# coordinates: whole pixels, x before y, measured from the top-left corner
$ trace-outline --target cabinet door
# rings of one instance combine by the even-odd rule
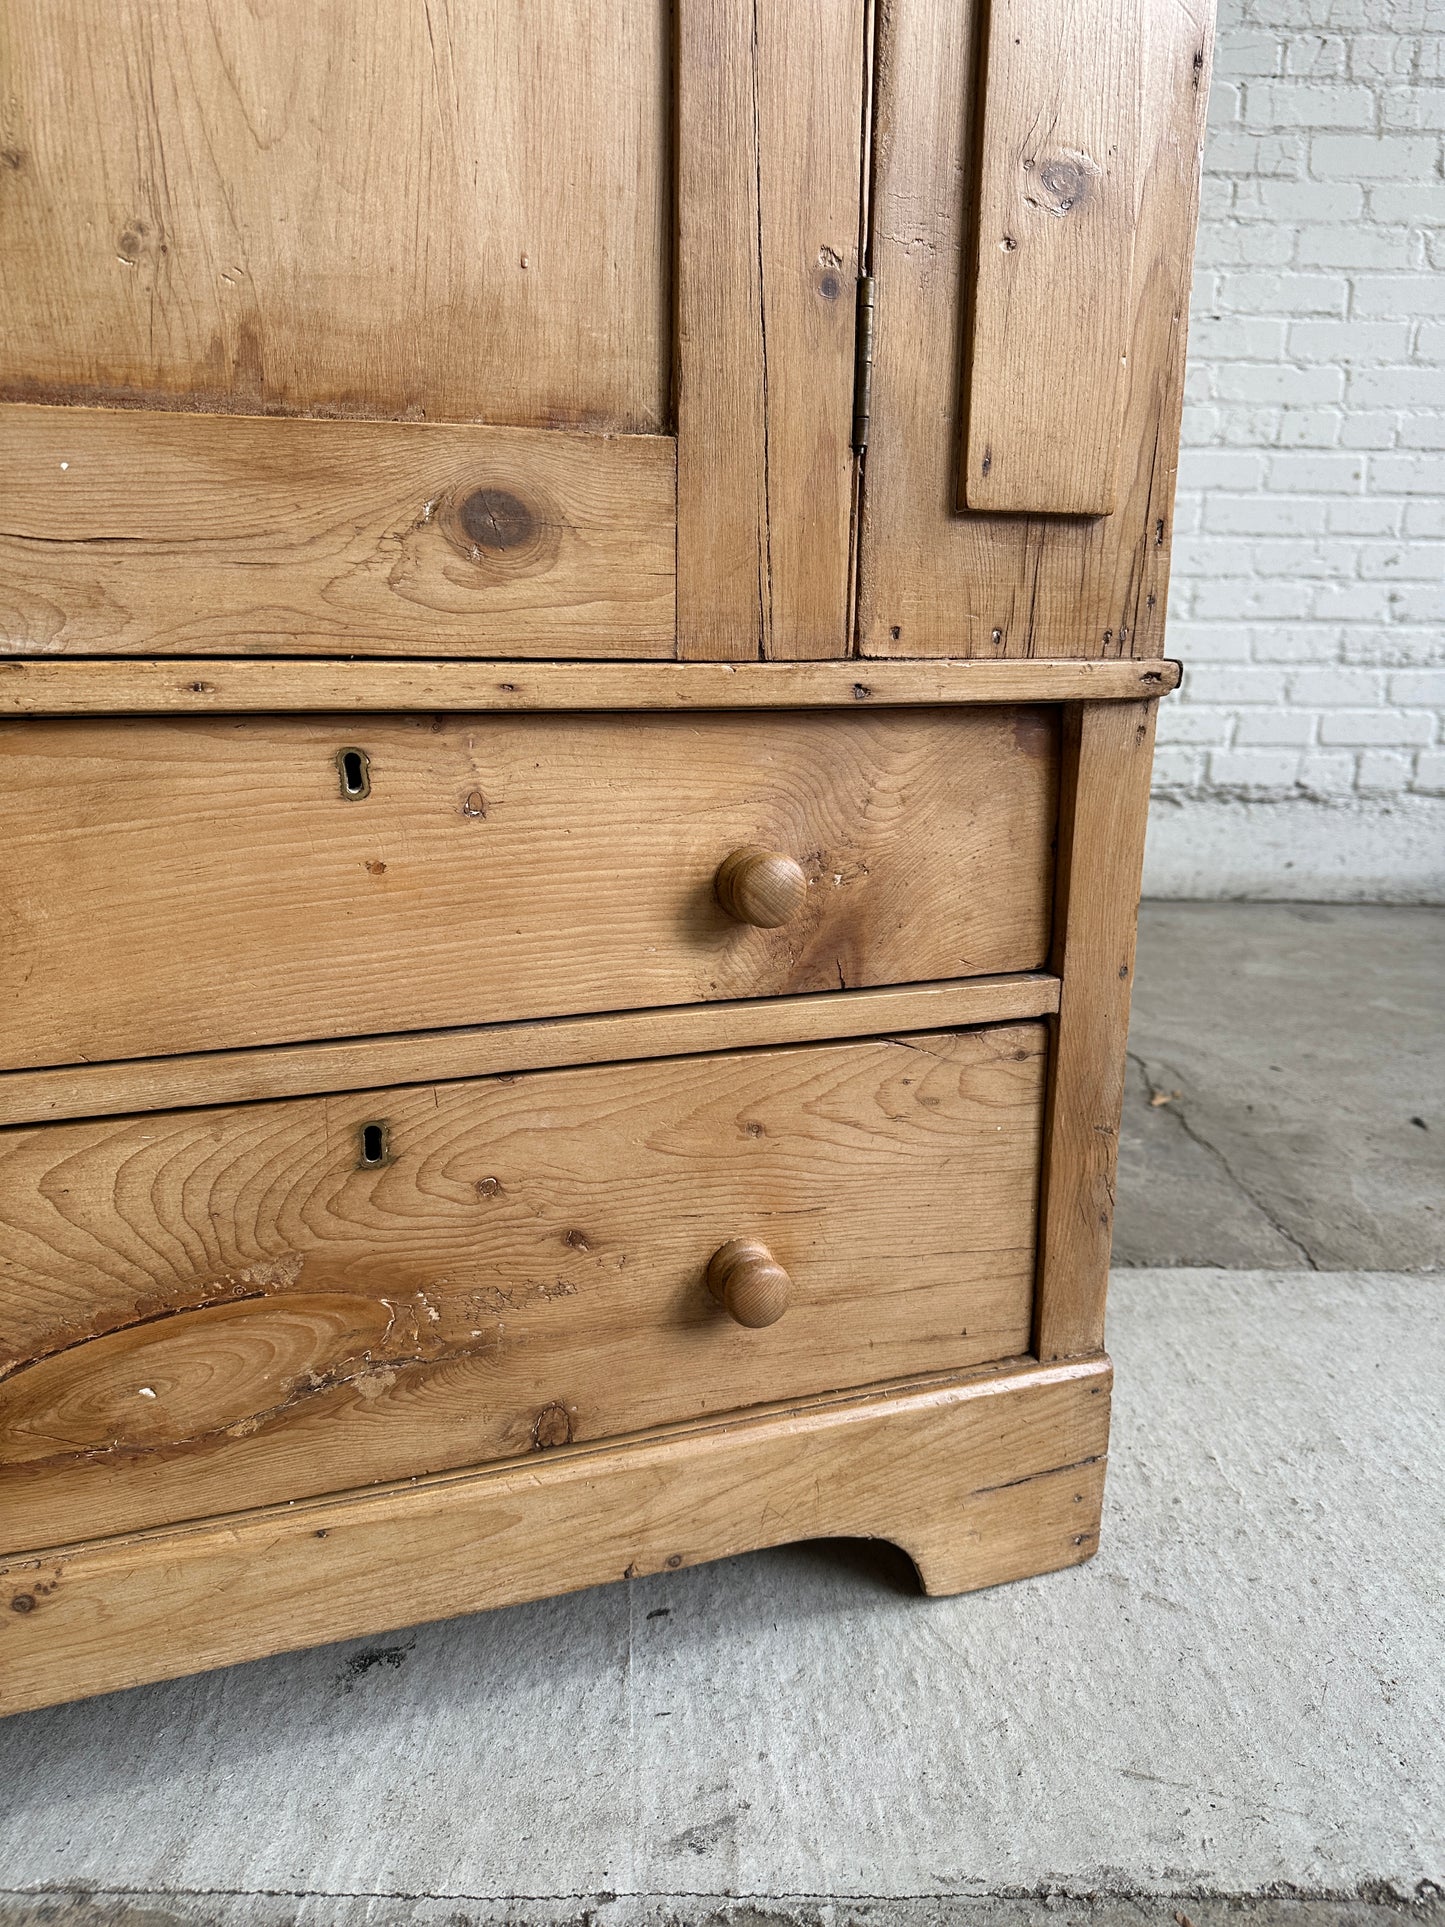
[[[1213,0],[893,0],[879,15],[873,192],[869,238],[875,318],[871,429],[863,470],[858,623],[860,654],[879,656],[1148,656],[1161,654],[1200,145],[1208,82]]]
[[[51,0],[42,8],[13,4],[6,19],[0,181],[6,272],[0,288],[0,648],[7,652],[749,658],[847,653],[854,315],[865,81],[863,0],[208,0]]]

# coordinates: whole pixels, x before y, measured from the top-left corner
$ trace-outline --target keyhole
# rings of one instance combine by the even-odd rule
[[[338,750],[336,760],[340,778],[341,794],[346,800],[357,800],[368,795],[370,790],[369,757],[364,750],[352,746]]]
[[[360,1141],[361,1146],[360,1159],[362,1166],[369,1167],[380,1165],[385,1161],[387,1150],[387,1128],[383,1121],[371,1121],[361,1126]]]

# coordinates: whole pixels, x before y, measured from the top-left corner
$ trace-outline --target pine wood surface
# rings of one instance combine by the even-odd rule
[[[989,0],[976,153],[977,209],[971,236],[973,264],[959,505],[978,510],[1105,516],[1115,510],[1121,405],[1128,337],[1142,99],[1147,77],[1140,72],[1142,0],[1069,0],[1046,8],[1034,0]]]
[[[16,1130],[0,1135],[0,1261],[6,1280],[0,1378],[0,1547],[53,1543],[471,1464],[710,1413],[1018,1355],[1027,1347],[1031,1318],[1046,1034],[1038,1024],[540,1073],[532,1076]],[[713,1255],[734,1238],[761,1240],[792,1282],[792,1304],[769,1331],[748,1331],[712,1301],[704,1277]]]
[[[1006,973],[990,978],[772,998],[353,1039],[336,1042],[143,1059],[34,1071],[0,1072],[0,1126],[358,1090],[651,1056],[665,1056],[1020,1020],[1054,1013],[1058,1003],[1058,981],[1045,973]]]
[[[0,290],[0,390],[17,399],[112,402],[244,413],[348,414],[652,432],[669,425],[668,238],[671,202],[669,9],[657,0],[462,0],[429,9],[405,0],[295,0],[286,6],[152,5],[146,0],[50,0],[12,10],[5,33],[7,268]]]
[[[1035,1332],[1035,1353],[1047,1361],[1102,1348],[1136,936],[1157,704],[1080,705],[1067,713],[1059,834],[1060,852],[1052,963],[1062,982],[1051,1063],[1042,1206],[1043,1222]]]
[[[0,957],[0,1056],[12,1069],[409,1029],[1036,969],[1048,952],[1058,713],[1021,708],[755,717],[582,717],[305,719],[13,722],[0,727],[0,822],[8,868]],[[804,911],[778,931],[738,925],[715,901],[714,873],[732,849],[756,843],[796,854],[811,879]],[[369,760],[369,794],[346,801],[337,768],[349,745]]]
[[[1126,700],[1166,693],[1179,685],[1180,667],[1176,662],[1090,659],[880,661],[777,664],[370,661],[360,664],[300,660],[110,661],[0,659],[0,716],[287,713],[347,710],[359,714],[396,711],[511,713],[544,710],[563,711],[867,708]]]
[[[683,658],[785,659],[847,656],[853,472],[851,434],[864,78],[862,0],[681,0],[678,12],[678,641]]]
[[[931,0],[894,0],[880,15],[872,237],[877,323],[872,435],[866,459],[860,552],[859,647],[863,656],[1160,655],[1162,648],[1190,272],[1214,14],[1207,0],[1123,0],[1140,21],[1138,194],[1115,514],[1103,519],[958,513],[959,374],[977,173],[973,149],[977,7],[940,7]],[[1069,309],[1051,310],[1048,342],[1062,361],[1071,357]],[[989,384],[994,372],[979,364],[969,379]]]
[[[637,1439],[619,1447],[568,1449],[521,1467],[438,1477],[416,1485],[253,1513],[213,1524],[69,1547],[5,1562],[0,1578],[0,1714],[256,1657],[687,1565],[798,1539],[850,1535],[894,1540],[913,1558],[927,1592],[959,1592],[1084,1562],[1096,1549],[1107,1450],[1110,1367],[1103,1357],[1062,1367],[1011,1369]]]
[[[523,429],[386,422],[322,421],[17,405],[0,407],[0,472],[10,479],[0,502],[0,648],[9,653],[98,655],[321,654],[672,656],[674,652],[675,444],[669,437],[576,435]]]

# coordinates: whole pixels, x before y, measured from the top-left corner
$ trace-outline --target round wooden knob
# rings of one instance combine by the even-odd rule
[[[795,860],[779,852],[748,846],[736,850],[726,857],[715,875],[715,893],[720,906],[736,921],[760,928],[778,928],[792,919],[803,906],[808,886],[805,872]]]
[[[778,1321],[790,1305],[793,1287],[791,1278],[764,1244],[753,1239],[730,1239],[714,1253],[708,1265],[706,1279],[711,1293],[735,1321],[749,1328],[763,1328]]]

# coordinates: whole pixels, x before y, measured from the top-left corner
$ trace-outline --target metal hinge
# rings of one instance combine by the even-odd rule
[[[852,438],[854,452],[863,452],[868,444],[871,413],[874,345],[875,285],[871,274],[859,277],[857,288],[855,375]]]

